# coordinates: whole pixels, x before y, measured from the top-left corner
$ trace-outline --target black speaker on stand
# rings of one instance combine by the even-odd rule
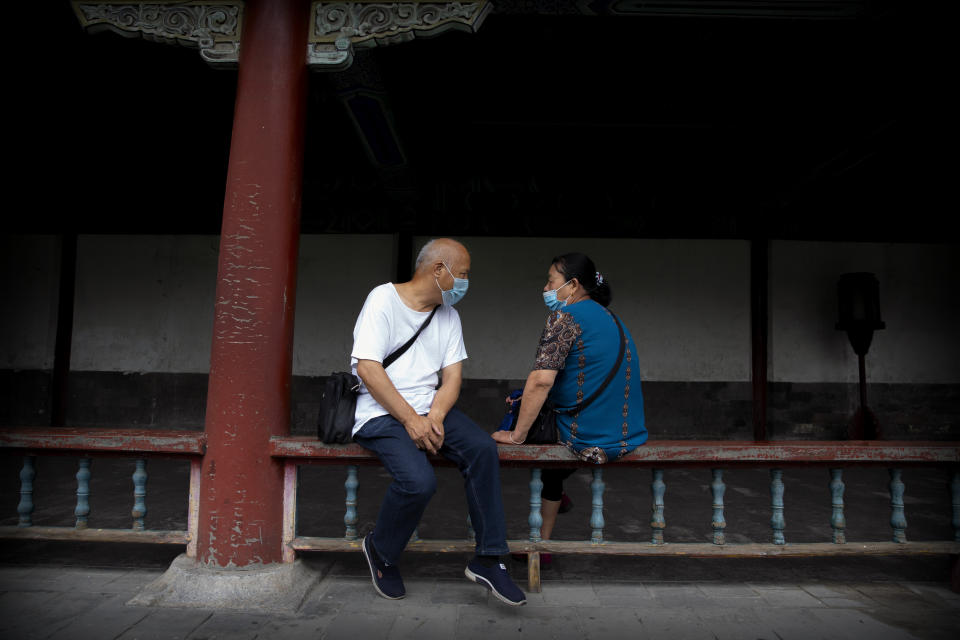
[[[872,411],[867,406],[866,389],[865,357],[871,344],[874,331],[886,328],[881,318],[879,300],[879,284],[874,274],[860,272],[843,274],[838,282],[838,300],[839,320],[836,325],[836,329],[846,331],[854,352],[858,355],[860,405],[848,429],[848,440],[867,440],[880,439],[881,435],[880,425]]]

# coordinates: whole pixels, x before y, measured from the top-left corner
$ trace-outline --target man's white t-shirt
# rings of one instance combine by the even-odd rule
[[[451,305],[440,305],[429,325],[405,353],[387,368],[386,372],[397,390],[419,415],[428,413],[435,395],[441,369],[467,358],[459,315]],[[381,362],[410,339],[429,316],[430,312],[419,312],[409,308],[402,300],[392,283],[386,283],[373,289],[368,295],[358,317],[353,333],[354,341],[351,357],[352,370],[355,375],[358,361],[363,359]],[[389,413],[369,393],[365,385],[361,384],[359,391],[352,434],[354,434],[369,420]]]

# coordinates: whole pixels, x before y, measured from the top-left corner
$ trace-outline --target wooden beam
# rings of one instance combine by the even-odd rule
[[[767,430],[768,344],[768,327],[769,305],[768,298],[769,276],[769,240],[765,237],[753,239],[750,244],[751,249],[750,272],[751,324],[751,336],[753,432],[756,441],[766,441],[768,437]]]
[[[51,427],[63,427],[66,421],[66,413],[69,394],[69,376],[74,314],[77,250],[77,233],[69,232],[62,235],[60,239],[60,260],[56,333],[54,355],[54,367],[52,383]]]
[[[753,543],[718,545],[710,543],[668,543],[660,545],[636,542],[608,542],[593,544],[589,541],[545,541],[534,543],[524,540],[507,540],[511,553],[547,552],[569,554],[651,556],[716,557],[740,558],[842,556],[941,555],[960,554],[960,543],[947,541],[894,543],[890,542],[850,542],[843,545],[830,542],[777,545],[770,543]],[[336,552],[359,551],[363,540],[299,536],[291,540],[290,547],[298,551],[319,551]],[[455,552],[474,552],[475,541],[465,540],[418,540],[407,545],[406,551],[438,553]]]

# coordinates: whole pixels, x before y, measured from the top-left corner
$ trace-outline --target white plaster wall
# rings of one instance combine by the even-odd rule
[[[575,250],[588,254],[611,284],[614,298],[611,307],[629,327],[638,348],[637,361],[643,380],[742,381],[750,377],[749,246],[746,241],[511,238],[460,238],[472,252],[472,271],[469,293],[459,305],[469,358],[465,366],[466,378],[525,378],[531,368],[538,340],[548,313],[541,298],[550,261],[555,256]],[[427,238],[417,238],[417,251]]]
[[[349,370],[353,328],[358,314],[369,291],[377,285],[393,280],[395,269],[395,243],[393,235],[302,235],[300,244],[293,363],[294,375],[327,375],[332,372]]]
[[[464,368],[467,378],[522,378],[528,373],[546,312],[540,295],[551,256],[578,249],[592,256],[614,288],[613,309],[624,319],[637,341],[639,369],[644,380],[747,381],[750,369],[749,298],[749,247],[745,241],[504,238],[462,238],[474,254],[470,293],[459,305],[470,356]],[[836,331],[836,282],[841,272],[872,271],[880,281],[882,312],[888,328],[877,332],[866,364],[872,382],[960,383],[960,347],[956,285],[960,267],[956,245],[778,242],[771,245],[770,377],[777,382],[856,382],[856,361],[844,333]],[[216,236],[81,236],[78,242],[77,288],[72,359],[73,370],[148,372],[207,372],[209,362],[218,244]],[[346,368],[355,318],[369,289],[392,278],[395,253],[393,236],[309,235],[301,238],[293,372],[298,375],[321,375]],[[1,369],[52,369],[55,338],[59,247],[55,236],[7,236],[3,238],[2,299],[8,303],[2,315]]]
[[[74,328],[71,358],[71,370],[141,372],[208,372],[209,365],[219,240],[217,236],[141,236],[85,235],[79,237]]]
[[[958,301],[958,279],[960,268],[957,245],[792,242],[778,241],[771,246],[771,287],[770,378],[774,381],[809,382],[857,382],[858,376],[857,359],[844,332],[835,330],[837,319],[836,283],[842,273],[862,271],[874,273],[879,280],[881,313],[887,328],[876,332],[866,360],[867,376],[869,382],[960,383],[960,305]]]
[[[143,372],[208,372],[209,366],[216,280],[218,241],[216,236],[81,236],[78,248],[77,292],[72,360],[72,370]],[[294,347],[294,375],[322,375],[348,367],[354,321],[370,287],[391,279],[395,262],[393,236],[306,235],[301,237]]]
[[[0,237],[0,296],[4,309],[0,314],[0,369],[49,370],[53,368],[57,320],[60,242],[56,236],[46,235],[16,236],[7,235]]]

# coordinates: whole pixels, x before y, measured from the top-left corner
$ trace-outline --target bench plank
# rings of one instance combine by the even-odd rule
[[[853,463],[858,465],[921,464],[960,463],[960,444],[952,442],[894,441],[785,441],[763,442],[741,441],[656,441],[642,446],[611,464],[629,466],[709,466],[806,465]],[[329,461],[335,464],[377,464],[377,459],[372,453],[356,444],[327,445],[312,437],[274,437],[270,440],[270,456],[322,462]],[[595,466],[590,463],[581,461],[562,445],[499,445],[501,463],[505,466]],[[430,456],[434,463],[444,465],[448,463],[440,456]]]
[[[126,454],[172,454],[203,455],[206,449],[206,434],[201,431],[137,429],[75,428],[5,428],[0,431],[0,449],[10,449],[30,451],[41,451],[48,454],[60,452],[96,452]]]

